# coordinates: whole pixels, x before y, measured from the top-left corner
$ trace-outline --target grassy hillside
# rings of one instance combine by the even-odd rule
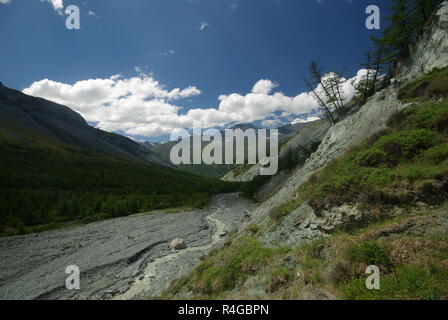
[[[319,299],[326,298],[353,299],[447,299],[448,295],[448,125],[448,107],[447,90],[448,70],[435,71],[400,89],[399,98],[417,103],[413,106],[393,116],[389,121],[388,128],[349,151],[312,177],[309,182],[297,190],[297,197],[273,210],[270,215],[274,225],[297,208],[304,201],[310,203],[318,212],[330,207],[348,203],[359,205],[369,210],[371,215],[363,229],[353,229],[337,232],[325,239],[321,239],[297,248],[265,248],[257,237],[266,230],[266,226],[251,225],[247,229],[229,239],[221,251],[214,251],[190,274],[174,282],[163,295],[164,298],[189,297],[201,299],[213,298],[236,299]],[[366,268],[370,265],[377,265],[381,271],[381,290],[366,290]]]
[[[185,296],[189,291],[194,299],[327,299],[374,300],[445,300],[448,296],[448,235],[446,231],[448,224],[448,208],[445,206],[438,209],[426,210],[409,210],[393,220],[383,222],[353,233],[339,232],[326,239],[321,239],[297,248],[265,248],[258,239],[251,237],[230,239],[222,250],[214,250],[192,273],[173,282],[161,297],[167,299]],[[367,277],[365,268],[370,265],[376,265],[381,269],[380,290],[368,290],[365,285]]]
[[[2,139],[0,143],[0,200],[0,235],[11,235],[43,230],[56,227],[61,223],[69,221],[80,221],[87,222],[105,218],[121,216],[149,210],[182,206],[202,207],[208,203],[211,194],[234,191],[236,186],[211,179],[133,160],[112,158],[72,148],[55,146],[47,148],[15,143]]]
[[[298,191],[302,198],[309,201],[312,206],[316,209],[326,206],[357,202],[366,206],[415,204],[417,202],[435,203],[447,200],[448,193],[448,98],[440,101],[434,100],[423,102],[396,114],[390,119],[388,128],[353,149],[332,163],[316,175]],[[445,91],[437,89],[432,92],[425,92],[420,84],[425,83],[426,91],[431,91],[448,80],[448,73],[446,69],[442,71],[436,71],[431,74],[408,85],[400,91],[399,96],[408,101],[417,99],[421,101],[430,97],[438,99],[448,94],[447,88],[443,87]]]
[[[351,234],[343,232],[339,232],[328,238],[315,241],[297,248],[266,248],[254,237],[233,239],[221,250],[215,250],[190,274],[173,282],[160,298],[172,298],[190,291],[195,299],[312,299],[324,298],[375,300],[413,299],[446,299],[448,295],[448,256],[447,235],[440,223],[446,228],[448,211],[446,206],[436,210],[422,210],[410,211],[399,217]],[[381,271],[380,290],[368,290],[365,285],[366,277],[366,267],[373,264],[379,266]],[[425,232],[419,231],[425,225]]]
[[[448,69],[435,71],[403,87],[399,92],[399,97],[406,102],[415,102],[414,106],[396,114],[389,120],[388,128],[368,139],[329,164],[322,170],[311,177],[308,182],[296,191],[298,200],[290,201],[273,210],[272,215],[277,217],[279,212],[283,217],[306,201],[318,212],[327,207],[349,203],[360,204],[373,212],[380,212],[381,207],[400,205],[414,205],[418,202],[433,204],[444,202],[448,197],[448,133],[447,129],[448,117],[448,88],[444,85],[448,79]]]

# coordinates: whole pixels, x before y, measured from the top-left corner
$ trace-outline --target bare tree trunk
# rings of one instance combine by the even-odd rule
[[[383,63],[383,48],[382,46],[378,48],[375,59],[375,72],[373,81],[372,86],[371,94],[373,95],[375,93],[376,87],[376,83],[378,79],[379,73],[381,70],[381,66]]]
[[[344,105],[345,105],[344,102],[344,97],[343,99],[340,88],[341,81],[340,83],[340,78],[339,76],[338,83],[336,86],[338,98],[339,98],[341,106],[341,110],[343,113]]]
[[[313,61],[310,64],[310,68],[312,76],[313,76],[316,83],[321,85],[323,89],[328,100],[330,100],[339,116],[341,116],[338,104],[337,103],[333,98],[332,102],[332,97],[328,90],[328,89],[325,83],[323,83],[322,79],[322,75],[319,69],[317,62]]]
[[[304,79],[305,83],[306,81],[307,86],[312,93],[313,91],[314,96],[325,109],[331,121],[330,122],[331,124],[335,124],[336,122],[331,112],[331,111],[327,105],[316,92],[313,86],[308,80]]]

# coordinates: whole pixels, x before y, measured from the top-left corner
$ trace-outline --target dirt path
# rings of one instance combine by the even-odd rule
[[[185,212],[144,214],[99,222],[71,229],[0,239],[0,299],[138,299],[158,295],[174,279],[190,271],[200,258],[224,239],[219,235],[223,230],[231,231],[236,229],[246,212],[254,208],[253,204],[240,198],[235,194],[227,194],[215,197],[209,209]],[[66,277],[65,270],[68,265],[77,265],[81,272],[81,290],[67,290],[65,286]],[[178,252],[169,251],[168,244],[175,238],[185,238],[189,248]]]

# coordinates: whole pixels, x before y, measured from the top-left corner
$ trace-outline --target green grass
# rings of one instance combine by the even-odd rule
[[[424,101],[429,99],[445,97],[448,96],[448,67],[443,69],[436,69],[416,81],[410,83],[401,88],[398,95],[399,99],[409,102],[416,101]]]
[[[439,103],[431,102],[410,108],[391,119],[391,126],[387,129],[362,143],[331,163],[324,169],[312,177],[307,184],[303,185],[298,191],[302,199],[307,200],[316,210],[326,205],[337,205],[356,202],[369,206],[389,204],[410,204],[417,201],[426,201],[433,202],[446,197],[446,186],[448,182],[448,138],[446,125],[448,117],[448,99]]]
[[[394,242],[378,238],[367,237],[366,234],[352,235],[341,232],[325,239],[321,239],[303,245],[294,251],[281,248],[275,249],[263,247],[259,241],[253,238],[236,239],[220,250],[215,249],[192,273],[173,282],[161,298],[174,298],[178,292],[193,292],[193,299],[212,299],[232,297],[234,290],[242,290],[244,283],[249,277],[265,289],[267,295],[279,298],[285,295],[294,298],[294,292],[308,285],[328,289],[339,298],[358,300],[371,299],[446,299],[448,287],[448,275],[445,265],[448,255],[447,246],[441,245],[443,239],[425,240],[429,245],[421,247],[420,251],[413,254],[421,254],[429,258],[417,260],[412,258],[403,262],[397,262],[397,257],[413,251],[412,245],[421,238],[404,238],[403,244],[392,253],[391,247],[398,248]],[[365,285],[367,277],[365,270],[368,265],[376,265],[381,269],[380,282],[380,290],[368,290]],[[285,267],[282,261],[291,256],[297,256],[298,265]],[[384,228],[387,224],[383,224],[376,229]],[[301,273],[297,278],[295,269]],[[392,219],[389,224],[396,223]]]
[[[13,224],[3,225],[1,228],[2,232],[0,233],[0,237],[4,237],[11,236],[28,234],[39,233],[47,231],[56,230],[60,230],[72,228],[82,226],[91,223],[106,220],[112,218],[110,214],[102,213],[95,213],[78,219],[67,221],[53,221],[49,223],[45,224],[39,224],[35,226],[26,226],[21,222],[14,222]],[[192,206],[184,206],[180,207],[153,210],[148,212],[139,213],[133,212],[136,214],[140,214],[144,215],[160,213],[178,213],[192,211],[199,209]]]
[[[448,259],[448,248],[446,244],[446,236],[426,237],[409,236],[404,234],[389,240],[372,236],[370,231],[379,230],[389,225],[395,224],[397,220],[393,219],[354,235],[343,233],[336,234],[326,239],[321,239],[312,243],[301,246],[297,251],[299,255],[299,264],[305,283],[310,283],[316,286],[327,286],[332,283],[334,291],[338,297],[351,300],[382,300],[409,299],[413,300],[448,299],[448,270],[446,266]],[[372,265],[378,266],[380,270],[380,290],[369,290],[366,286],[366,280],[368,276],[365,272],[366,267]],[[438,214],[434,211],[430,214]]]
[[[375,265],[379,267],[383,267],[390,271],[393,270],[394,266],[392,262],[389,254],[386,249],[378,244],[377,242],[369,240],[364,241],[353,245],[349,247],[346,254],[348,260],[354,263],[360,263],[370,265]]]
[[[353,300],[444,300],[448,298],[448,270],[439,268],[425,269],[414,267],[399,267],[396,272],[396,276],[388,275],[380,278],[380,290],[367,290],[365,283],[365,277],[356,278],[341,285],[340,289],[343,293],[346,299]]]
[[[178,168],[187,172],[204,176],[208,177],[221,178],[233,168],[233,165],[217,164],[205,165],[207,164],[200,164],[198,165],[193,164],[189,165],[179,165]]]
[[[293,199],[278,206],[273,208],[269,213],[269,216],[274,223],[279,223],[283,221],[287,216],[299,207],[302,203],[302,201],[297,199]]]
[[[197,267],[192,273],[187,276],[177,280],[168,288],[164,295],[173,296],[182,288],[186,288],[199,297],[215,297],[223,293],[234,289],[243,283],[250,276],[255,274],[277,255],[286,253],[288,250],[284,248],[273,249],[264,247],[256,238],[244,238],[236,241],[220,250],[215,250],[211,252],[208,258]]]
[[[47,231],[56,230],[60,230],[72,228],[99,221],[105,220],[111,217],[107,214],[102,213],[98,213],[87,216],[83,218],[64,222],[65,221],[53,221],[49,223],[45,224],[40,224],[33,226],[25,226],[21,221],[11,224],[3,225],[1,228],[2,232],[0,233],[0,237],[39,233]]]
[[[437,201],[447,196],[448,170],[448,99],[437,102],[429,99],[446,97],[448,93],[448,68],[441,70],[436,70],[405,86],[400,90],[399,97],[407,101],[413,99],[420,102],[420,104],[397,113],[388,120],[388,128],[368,139],[328,165],[325,169],[314,175],[309,181],[298,190],[302,198],[309,201],[316,210],[329,205],[339,205],[343,203],[359,203],[369,206],[393,204],[411,204],[417,201]]]

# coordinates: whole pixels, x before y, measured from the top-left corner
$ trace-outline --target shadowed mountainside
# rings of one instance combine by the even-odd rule
[[[158,155],[143,147],[138,143],[126,137],[96,129],[88,125],[80,115],[69,108],[44,99],[29,96],[0,84],[0,134],[5,139],[19,143],[23,143],[35,146],[66,145],[110,156],[140,160],[169,167],[173,167],[170,163],[161,159]]]

